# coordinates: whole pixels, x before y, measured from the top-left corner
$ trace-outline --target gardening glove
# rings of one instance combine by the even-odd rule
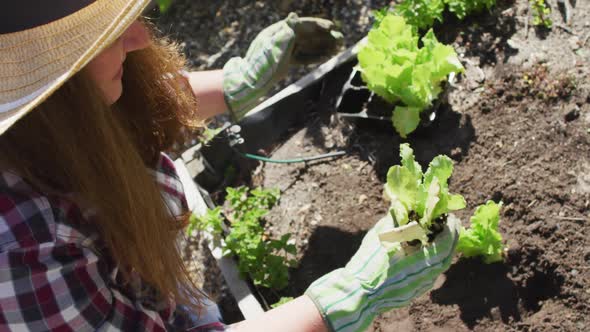
[[[274,85],[286,75],[290,64],[307,64],[317,62],[333,54],[338,50],[343,38],[341,33],[333,30],[334,24],[330,21],[324,19],[307,17],[301,19],[294,13],[290,13],[287,18],[272,25],[260,32],[250,46],[244,58],[234,57],[227,62],[223,69],[223,88],[226,102],[236,121],[242,118],[249,110],[255,106],[259,98],[266,94]]]
[[[431,289],[437,277],[450,266],[457,243],[460,221],[451,215],[444,229],[432,242],[425,246],[403,247],[398,243],[381,243],[378,238],[378,234],[393,228],[391,215],[380,220],[365,236],[359,249],[345,267],[334,271],[313,282],[306,292],[316,305],[329,329],[333,331],[364,331],[378,314],[394,308],[398,308],[409,304],[411,300]]]

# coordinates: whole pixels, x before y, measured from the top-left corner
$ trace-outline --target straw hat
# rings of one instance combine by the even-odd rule
[[[4,133],[14,123],[42,102],[98,54],[113,42],[139,17],[149,0],[14,0],[3,3],[0,12],[0,134]]]

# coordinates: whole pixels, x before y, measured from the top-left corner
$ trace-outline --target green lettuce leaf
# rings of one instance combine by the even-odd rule
[[[408,23],[421,29],[425,29],[430,27],[434,24],[434,20],[442,22],[442,15],[444,8],[444,4],[443,0],[405,0],[394,7],[394,13],[404,17]]]
[[[499,212],[503,203],[497,203],[489,201],[484,205],[479,206],[470,220],[471,224],[469,229],[462,228],[459,240],[457,247],[457,251],[462,253],[466,257],[481,256],[486,264],[502,261],[502,253],[504,249],[502,242],[502,237],[498,230],[500,218]]]
[[[466,207],[466,203],[464,199],[461,195],[454,195],[449,193],[448,188],[448,182],[453,170],[453,161],[448,157],[443,155],[439,155],[432,160],[427,170],[424,174],[423,185],[420,187],[418,203],[416,207],[416,212],[422,216],[425,214],[426,203],[428,199],[428,191],[432,181],[436,180],[440,188],[438,192],[438,201],[429,218],[422,221],[423,227],[429,227],[431,222],[440,216],[449,212],[462,209]]]
[[[450,12],[454,13],[457,18],[462,19],[468,15],[474,12],[479,12],[485,9],[489,9],[496,4],[496,0],[444,0],[444,2],[448,7]]]
[[[464,70],[453,47],[440,43],[437,39],[432,29],[430,29],[421,39],[423,46],[418,53],[416,61],[421,64],[428,64],[431,71],[431,82],[435,84],[445,80],[450,73],[458,73]]]
[[[408,169],[402,166],[397,165],[390,168],[387,175],[387,182],[385,189],[386,196],[393,200],[392,198],[395,197],[407,207],[412,207],[417,195],[418,187],[414,178]]]
[[[427,232],[433,221],[442,215],[452,211],[465,208],[466,203],[462,195],[450,194],[448,190],[448,182],[453,170],[453,161],[446,156],[441,155],[434,158],[424,174],[421,167],[415,160],[413,151],[408,144],[400,144],[401,165],[395,165],[390,168],[387,175],[387,182],[384,187],[384,196],[391,202],[390,211],[396,227],[416,220]],[[410,220],[413,212],[415,220]]]
[[[395,227],[406,225],[409,221],[408,208],[395,196],[391,196],[390,203],[390,209],[389,211],[393,221]]]
[[[421,108],[415,107],[410,107],[396,106],[393,112],[392,120],[394,127],[399,134],[402,138],[406,138],[408,134],[414,131],[417,127],[420,121],[420,116]]]
[[[423,228],[428,229],[432,223],[432,220],[435,220],[434,215],[437,206],[440,201],[440,194],[441,186],[440,186],[437,178],[435,177],[429,184],[427,188],[426,195],[426,199],[422,202],[424,206],[424,211],[422,217],[419,222]]]
[[[404,167],[407,168],[416,180],[418,186],[421,182],[421,179],[423,175],[422,169],[421,165],[417,162],[415,160],[412,149],[409,144],[405,143],[400,145],[400,152],[401,162]]]
[[[449,74],[461,72],[463,68],[453,48],[439,42],[431,29],[422,39],[423,47],[418,46],[419,40],[416,27],[407,23],[405,19],[392,13],[388,13],[368,34],[367,42],[361,47],[358,54],[359,68],[362,78],[370,90],[390,103],[396,103],[392,113],[392,124],[401,137],[405,137],[416,129],[420,121],[420,113],[425,109],[431,106],[442,90],[441,86]]]

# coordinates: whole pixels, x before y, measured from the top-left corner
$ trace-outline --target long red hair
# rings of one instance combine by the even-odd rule
[[[123,95],[115,105],[108,106],[96,87],[83,71],[74,76],[49,98],[0,137],[1,167],[13,169],[44,193],[74,193],[97,211],[96,226],[109,252],[125,273],[132,271],[160,292],[161,296],[172,296],[179,302],[194,306],[202,296],[189,274],[177,246],[177,236],[188,215],[171,216],[153,179],[146,169],[154,165],[160,153],[173,145],[182,127],[199,127],[201,123],[196,114],[197,106],[193,95],[170,76],[182,69],[185,63],[176,46],[163,38],[153,38],[153,44],[146,49],[129,54],[124,65]]]

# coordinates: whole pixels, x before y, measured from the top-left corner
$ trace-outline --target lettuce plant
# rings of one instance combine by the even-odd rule
[[[244,186],[236,188],[226,188],[227,194],[226,199],[230,206],[231,211],[230,218],[231,222],[228,235],[224,234],[223,226],[224,221],[223,212],[220,207],[210,210],[205,215],[198,217],[193,215],[187,230],[189,234],[194,230],[201,229],[222,239],[221,244],[223,255],[234,255],[238,257],[238,269],[243,277],[250,276],[254,284],[273,289],[281,289],[287,286],[289,277],[288,268],[296,266],[297,262],[291,257],[296,254],[296,247],[289,242],[291,235],[290,233],[282,235],[279,239],[269,239],[263,224],[263,219],[280,198],[280,191],[276,189],[268,189],[258,188],[251,190]]]
[[[468,15],[472,13],[479,12],[485,9],[489,10],[493,6],[494,6],[497,0],[444,0],[445,4],[447,4],[449,11],[455,14],[456,18],[463,19]]]
[[[399,242],[419,239],[425,244],[428,240],[427,235],[431,233],[431,227],[436,219],[452,211],[465,208],[466,202],[461,195],[449,193],[448,182],[453,170],[453,162],[449,157],[442,155],[435,157],[431,162],[427,170],[423,174],[421,166],[415,160],[412,150],[408,144],[400,144],[401,165],[392,166],[388,172],[384,192],[385,198],[390,201],[390,212],[395,228],[413,223],[421,228],[414,227],[411,235],[415,238],[400,239]]]
[[[502,261],[502,253],[504,249],[502,242],[502,237],[498,230],[500,217],[499,212],[503,203],[496,203],[490,200],[484,205],[479,206],[470,220],[471,224],[469,229],[462,228],[459,240],[457,247],[457,251],[462,253],[464,257],[468,257],[481,256],[486,264]]]
[[[551,13],[551,9],[547,5],[545,0],[529,0],[531,7],[533,11],[533,25],[537,26],[541,26],[550,29],[553,23],[550,17]]]
[[[444,4],[443,0],[405,0],[395,6],[393,12],[398,15],[404,17],[407,22],[408,23],[420,29],[426,29],[432,27],[435,20],[442,23],[442,14],[444,10]]]
[[[435,21],[442,23],[443,19],[443,13],[446,5],[449,11],[455,14],[456,18],[463,19],[468,15],[472,13],[480,12],[485,9],[489,9],[495,5],[496,0],[404,0],[393,8],[393,12],[398,15],[404,17],[408,23],[420,29],[426,29],[432,27]],[[545,1],[543,0],[529,0],[532,1]]]
[[[416,129],[420,121],[420,113],[432,104],[442,90],[441,83],[446,80],[449,74],[463,71],[463,67],[459,61],[456,53],[452,47],[439,43],[431,29],[421,39],[423,47],[418,47],[418,38],[416,28],[406,23],[405,18],[389,13],[381,20],[379,25],[371,30],[368,35],[367,42],[358,53],[359,66],[362,77],[369,89],[390,103],[396,103],[392,117],[393,125],[400,136],[405,137]]]
[[[393,222],[393,228],[379,234],[380,240],[387,245],[411,241],[419,240],[425,245],[428,241],[428,235],[433,233],[433,227],[437,219],[450,217],[447,213],[467,207],[465,200],[460,194],[451,194],[448,189],[448,182],[453,170],[453,161],[445,155],[439,155],[433,159],[424,174],[421,167],[415,160],[412,150],[408,144],[400,144],[401,165],[392,166],[389,170],[387,176],[387,181],[384,187],[384,196],[390,203],[389,213]],[[457,249],[465,257],[482,256],[485,263],[492,263],[502,260],[502,253],[504,249],[502,242],[502,237],[498,230],[499,220],[499,212],[502,204],[489,201],[484,205],[479,206],[471,218],[471,228],[461,227]],[[446,220],[437,220],[443,222]]]

